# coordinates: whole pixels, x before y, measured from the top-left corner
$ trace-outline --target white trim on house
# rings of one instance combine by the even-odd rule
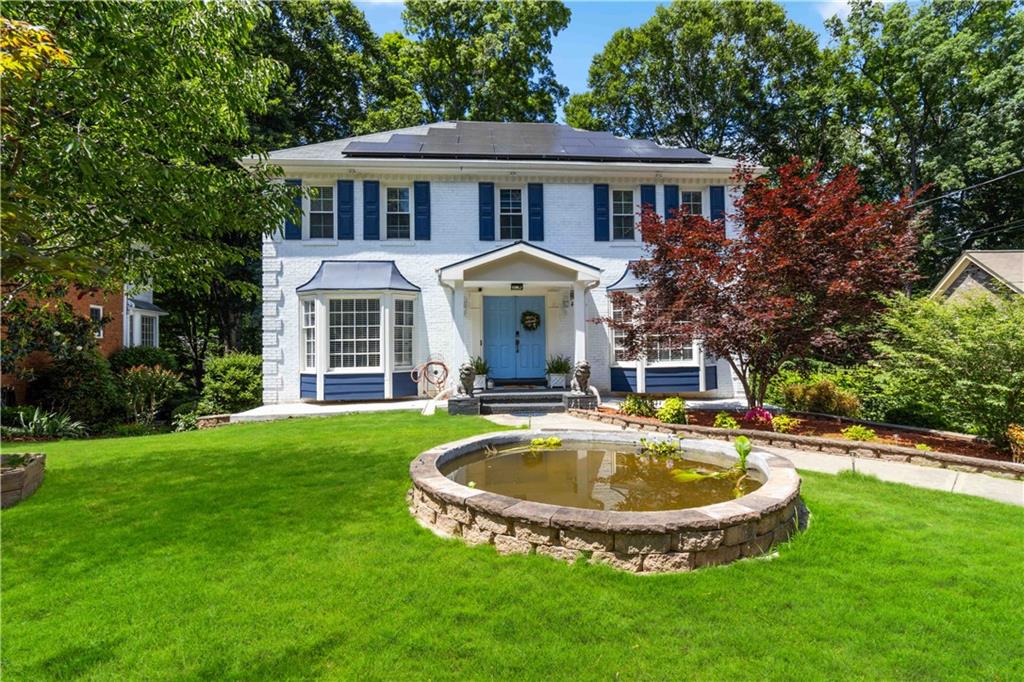
[[[985,262],[981,255],[986,254],[1002,254],[1015,255],[1021,260],[1020,271],[1024,274],[1024,250],[1006,250],[980,251],[970,250],[963,253],[936,286],[928,296],[933,300],[941,300],[947,291],[970,265],[976,266],[1007,287],[1012,291],[1024,295],[1024,283],[1012,281]]]

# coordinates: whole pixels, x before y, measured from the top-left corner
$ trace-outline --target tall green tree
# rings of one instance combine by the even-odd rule
[[[553,38],[568,26],[571,11],[561,2],[533,0],[407,0],[403,14],[405,29],[416,45],[418,63],[416,88],[422,97],[428,120],[554,121],[557,105],[564,101],[569,91],[557,82],[549,56]]]
[[[731,156],[747,155],[769,165],[780,164],[794,154],[827,161],[840,143],[831,124],[835,120],[825,70],[815,33],[787,19],[783,8],[770,2],[715,2],[708,0],[677,2],[657,8],[653,17],[638,28],[620,29],[593,59],[588,78],[589,91],[571,96],[565,110],[567,123],[578,127],[609,130],[619,135],[651,138],[664,143],[693,147],[709,153]]]
[[[850,141],[847,160],[862,166],[868,184],[877,196],[893,196],[906,187],[916,190],[931,186],[923,197],[933,209],[932,234],[925,267],[934,273],[943,270],[962,248],[995,248],[1024,244],[1024,173],[938,201],[936,197],[1024,167],[1024,13],[1018,0],[931,0],[921,3],[900,2],[887,5],[858,0],[845,20],[834,18],[827,23],[835,43],[836,89]]]
[[[267,109],[252,116],[253,138],[268,150],[347,137],[353,133],[354,125],[366,116],[370,88],[368,80],[378,75],[375,67],[384,59],[378,48],[378,40],[362,12],[348,0],[325,0],[317,2],[283,2],[275,0],[266,3],[267,9],[254,30],[253,47],[261,57],[275,60],[287,67],[287,76],[271,84]]]
[[[274,171],[266,166],[247,172],[228,161],[247,151],[248,113],[262,109],[269,86],[282,72],[272,59],[254,54],[250,36],[263,10],[249,3],[97,3],[9,2],[3,6],[7,16],[45,27],[71,59],[71,64],[53,64],[32,78],[5,79],[2,153],[3,257],[7,300],[25,288],[42,287],[61,280],[91,287],[116,289],[124,282],[181,281],[203,291],[223,268],[242,262],[247,250],[221,238],[227,235],[257,235],[276,228],[292,208],[285,187],[268,185]]]

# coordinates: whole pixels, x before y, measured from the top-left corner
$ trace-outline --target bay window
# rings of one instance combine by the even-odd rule
[[[140,345],[147,347],[156,347],[156,317],[149,315],[143,315],[141,318]]]
[[[395,366],[399,368],[408,368],[413,366],[413,340],[414,318],[414,301],[410,299],[395,298],[394,303],[394,358]]]
[[[316,368],[316,322],[315,301],[311,300],[302,301],[303,310],[302,323],[302,330],[304,361],[304,367],[308,370],[312,370]]]
[[[380,367],[380,348],[381,340],[380,317],[380,300],[373,298],[345,298],[329,300],[329,369],[345,368]]]

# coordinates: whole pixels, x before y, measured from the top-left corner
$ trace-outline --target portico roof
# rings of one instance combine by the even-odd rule
[[[516,241],[481,254],[455,262],[438,269],[439,278],[442,283],[449,285],[471,281],[479,277],[485,278],[487,284],[499,281],[516,281],[528,284],[569,284],[576,282],[595,285],[600,279],[602,269],[524,241]],[[535,270],[539,266],[543,271]]]

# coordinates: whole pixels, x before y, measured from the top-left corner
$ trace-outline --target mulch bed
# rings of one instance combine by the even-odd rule
[[[935,451],[1000,461],[1011,461],[1011,453],[968,435],[958,437],[924,433],[892,427],[870,426],[877,436],[875,442],[913,448],[918,444],[925,444]],[[800,424],[787,433],[798,435],[842,439],[841,429],[857,422],[835,417],[799,416]],[[718,411],[698,410],[687,410],[688,424],[712,427]],[[772,427],[742,421],[742,413],[731,413],[744,429],[772,431]],[[654,418],[632,417],[652,424],[660,424],[659,420]],[[618,414],[617,410],[601,406],[598,411],[608,414]]]

